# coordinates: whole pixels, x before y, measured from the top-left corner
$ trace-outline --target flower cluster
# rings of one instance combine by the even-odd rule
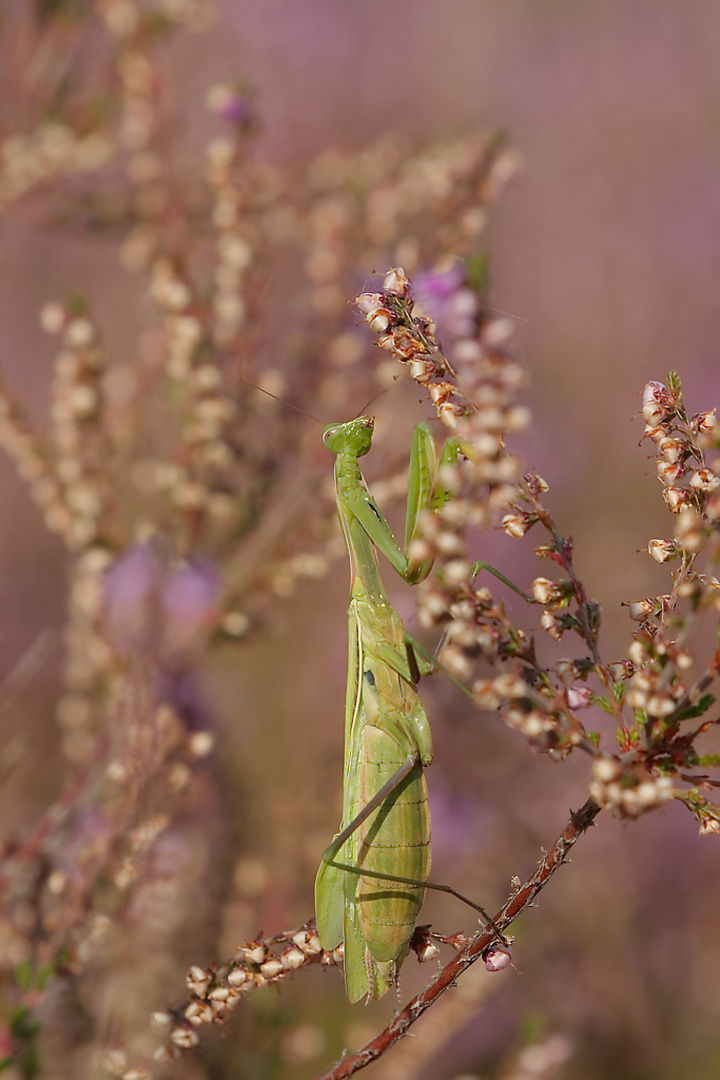
[[[591,796],[597,804],[604,808],[613,808],[625,817],[637,817],[674,797],[673,780],[667,775],[655,775],[634,764],[629,767],[616,759],[610,758],[599,758],[594,761],[589,791]]]
[[[163,1042],[154,1055],[156,1062],[168,1061],[199,1043],[198,1029],[204,1025],[223,1024],[244,997],[252,991],[278,984],[297,971],[310,965],[337,966],[342,964],[342,947],[330,953],[323,950],[314,927],[310,925],[269,939],[257,939],[242,945],[228,962],[218,968],[213,967],[206,969],[194,966],[187,973],[186,984],[191,996],[168,1012],[154,1012],[152,1019],[155,1032],[163,1037]],[[123,1077],[122,1071],[115,1074]]]
[[[118,337],[96,317],[96,306],[78,295],[42,299],[41,324],[55,346],[49,425],[32,420],[10,388],[0,384],[0,443],[13,459],[49,530],[64,543],[67,572],[67,611],[62,631],[65,665],[54,711],[68,792],[29,833],[28,844],[7,848],[1,872],[13,892],[0,918],[12,964],[31,965],[39,936],[42,970],[67,978],[92,1011],[101,998],[89,990],[92,977],[122,985],[140,956],[147,999],[166,1000],[168,975],[159,958],[176,955],[169,942],[183,922],[205,926],[222,845],[210,843],[222,777],[206,760],[215,742],[213,720],[199,690],[197,672],[207,650],[227,648],[263,631],[278,597],[290,595],[299,581],[319,578],[342,552],[326,458],[308,418],[263,393],[281,395],[312,415],[348,415],[387,381],[387,365],[365,363],[363,341],[346,308],[359,268],[404,260],[409,267],[467,255],[477,245],[488,211],[518,166],[515,155],[498,142],[469,137],[415,151],[393,137],[356,153],[333,151],[295,169],[270,165],[257,152],[253,92],[230,80],[209,88],[206,151],[195,159],[178,147],[172,69],[163,52],[177,28],[203,29],[212,11],[203,0],[101,0],[86,15],[62,0],[36,20],[37,123],[30,133],[9,135],[0,145],[0,209],[7,216],[24,211],[31,194],[43,220],[75,234],[91,227],[119,240],[116,277],[102,285],[107,296],[135,291]],[[201,1018],[230,1011],[244,971],[247,988],[281,977],[269,955],[256,970],[236,961],[225,983],[212,982],[188,1014],[174,1014],[166,1045],[188,1040]],[[114,1044],[106,1065],[119,1076],[140,1077],[144,1023],[129,1008],[96,1030],[122,1032],[123,1052]],[[484,364],[512,371],[501,341],[503,322],[474,317],[456,323],[452,347],[461,349],[461,335],[483,341]],[[46,1008],[47,1024],[62,1030],[69,1059],[86,1053],[85,1037],[66,1024],[38,980],[16,986],[16,1005]],[[470,464],[486,463],[486,497],[499,500],[498,478],[513,471],[497,437],[477,448]],[[75,33],[92,35],[93,49],[81,48],[60,93],[48,76]],[[439,406],[464,401],[462,390],[450,393],[451,367],[439,378],[425,378]],[[263,896],[238,902],[241,936],[255,932]],[[448,504],[442,531],[426,542],[450,552],[458,525]],[[457,291],[456,313],[477,303],[464,285]],[[238,765],[240,790],[254,783]],[[466,562],[459,550],[448,583]],[[296,854],[298,882],[307,869]],[[51,727],[36,743],[58,738]],[[34,924],[19,917],[38,908]]]

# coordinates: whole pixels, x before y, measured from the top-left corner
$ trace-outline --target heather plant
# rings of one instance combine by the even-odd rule
[[[95,312],[100,295],[48,297],[38,316],[55,352],[47,422],[33,415],[6,380],[0,386],[0,437],[46,526],[64,548],[68,607],[62,632],[63,668],[52,721],[59,731],[63,791],[4,837],[0,895],[3,1066],[11,1076],[281,1075],[284,1069],[319,1070],[326,1044],[364,1043],[324,1076],[347,1076],[382,1057],[418,1019],[416,1040],[404,1040],[386,1060],[405,1075],[416,1075],[513,975],[512,937],[521,913],[526,938],[543,916],[528,910],[593,822],[633,820],[673,801],[691,811],[703,836],[719,832],[713,687],[718,656],[706,657],[708,636],[715,638],[720,430],[713,410],[690,414],[678,376],[646,385],[641,412],[673,528],[647,550],[668,572],[667,592],[627,601],[633,623],[626,651],[609,660],[602,645],[600,607],[576,571],[572,540],[561,533],[548,508],[548,483],[522,464],[522,438],[529,421],[516,322],[490,305],[485,227],[490,207],[518,170],[518,156],[497,135],[417,148],[390,137],[357,152],[328,149],[308,164],[280,165],[263,159],[260,108],[248,86],[211,85],[206,96],[213,131],[200,157],[184,145],[173,122],[166,55],[174,34],[205,30],[214,10],[202,1],[97,0],[90,16],[70,2],[41,7],[32,19],[20,4],[1,15],[26,64],[2,74],[24,109],[5,110],[0,148],[0,211],[70,237],[93,230],[115,246],[142,310],[127,312],[127,334],[115,343]],[[419,926],[411,945],[419,961],[439,958],[437,974],[429,963],[426,987],[377,1031],[358,1039],[334,1001],[317,996],[316,1014],[282,1015],[283,1000],[318,969],[342,965],[342,950],[322,951],[307,903],[328,817],[304,805],[321,749],[305,745],[342,721],[324,716],[284,767],[265,717],[259,738],[240,744],[226,732],[243,724],[247,703],[231,694],[221,708],[210,692],[264,640],[274,641],[285,610],[296,598],[315,597],[342,554],[329,475],[315,422],[356,415],[391,398],[396,430],[379,440],[373,491],[384,506],[404,493],[403,410],[417,399],[463,442],[464,456],[443,478],[456,497],[428,518],[414,555],[435,560],[434,576],[417,588],[417,621],[466,712],[476,706],[478,744],[499,720],[512,732],[513,747],[564,765],[581,761],[587,798],[558,835],[546,837],[536,870],[515,876],[477,934]],[[535,1032],[520,1055],[500,1056],[501,1076],[558,1076],[574,1048],[561,1033]],[[514,544],[533,542],[544,574],[514,582]],[[478,576],[470,573],[487,533],[499,526],[507,546]],[[30,739],[16,738],[3,756],[3,781],[34,756]],[[303,663],[322,681],[326,673],[321,648],[309,647]],[[294,884],[291,899],[268,867],[275,860]],[[26,681],[43,663],[42,643],[26,658]],[[232,1051],[223,1060],[212,1028],[225,1028]],[[334,1000],[342,993],[340,971],[325,970]]]

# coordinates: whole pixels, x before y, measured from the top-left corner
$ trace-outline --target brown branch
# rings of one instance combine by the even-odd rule
[[[331,1069],[320,1076],[316,1080],[344,1080],[376,1060],[405,1034],[413,1023],[448,989],[453,986],[463,971],[477,961],[497,937],[492,930],[484,930],[477,933],[406,1007],[394,1017],[388,1026],[364,1047],[341,1061]],[[589,799],[580,810],[572,814],[570,821],[549,852],[544,856],[535,872],[522,887],[509,898],[494,918],[495,923],[504,932],[519,914],[530,905],[553,874],[567,859],[571,849],[579,838],[592,824],[601,808]]]

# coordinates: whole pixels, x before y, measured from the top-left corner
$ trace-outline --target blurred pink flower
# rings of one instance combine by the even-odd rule
[[[220,574],[209,561],[195,557],[182,562],[174,562],[164,556],[156,545],[135,545],[116,559],[105,576],[104,617],[108,635],[118,650],[153,649],[165,656],[175,655],[196,645],[207,628],[213,624],[221,590]]]

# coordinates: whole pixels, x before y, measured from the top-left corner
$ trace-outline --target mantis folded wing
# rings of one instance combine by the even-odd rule
[[[390,604],[382,583],[375,551],[380,549],[403,579],[414,584],[426,577],[432,564],[409,561],[367,489],[357,460],[370,450],[374,421],[365,416],[345,424],[332,425],[324,431],[324,442],[335,455],[336,501],[351,564],[348,678],[346,705],[343,814],[341,830],[323,856],[315,884],[317,928],[324,949],[334,949],[343,941],[346,989],[350,1001],[382,996],[395,981],[412,936],[430,871],[430,821],[423,767],[431,764],[433,753],[429,724],[416,690],[418,671],[399,616]],[[434,482],[437,473],[434,445],[426,424],[415,429],[408,487],[406,548],[417,533],[421,512],[442,506],[447,494]],[[457,459],[458,443],[448,440],[440,464]]]

